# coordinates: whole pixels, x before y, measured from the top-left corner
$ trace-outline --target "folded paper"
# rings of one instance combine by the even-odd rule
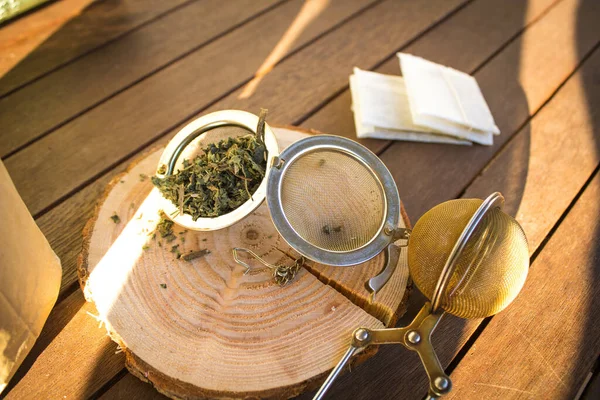
[[[408,54],[398,53],[403,77],[376,73],[355,68],[350,80],[350,85],[357,136],[361,138],[373,138],[459,144],[479,143],[485,145],[493,145],[493,136],[500,133],[476,80],[467,74]]]

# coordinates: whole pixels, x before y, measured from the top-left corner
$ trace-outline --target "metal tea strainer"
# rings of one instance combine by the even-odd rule
[[[369,260],[384,250],[386,258],[383,273],[367,282],[367,288],[374,294],[384,285],[392,274],[398,262],[399,248],[392,243],[400,239],[406,239],[407,229],[397,227],[400,219],[400,200],[393,177],[379,158],[365,147],[349,139],[328,135],[317,135],[297,141],[286,149],[276,158],[268,177],[267,192],[267,202],[275,227],[288,244],[304,257],[323,264],[337,266],[352,266]]]
[[[523,287],[529,267],[529,255],[526,237],[519,223],[501,210],[504,200],[500,193],[494,193],[484,201],[477,199],[464,199],[448,201],[433,208],[421,217],[411,233],[408,245],[408,257],[409,269],[413,280],[422,293],[430,299],[408,326],[399,328],[377,329],[358,328],[353,334],[350,347],[316,395],[314,399],[321,399],[352,355],[368,345],[398,343],[418,353],[429,379],[429,399],[437,398],[451,391],[451,381],[444,371],[431,344],[431,335],[445,311],[461,318],[483,318],[499,312],[511,303]]]
[[[178,170],[182,169],[184,159],[192,159],[197,155],[208,145],[230,137],[237,137],[257,133],[262,136],[267,150],[267,160],[265,176],[258,188],[246,202],[231,212],[214,218],[199,218],[194,221],[190,215],[179,213],[177,207],[170,201],[161,197],[159,207],[176,223],[186,228],[201,231],[209,231],[225,228],[237,222],[255,210],[263,201],[265,197],[267,184],[266,179],[274,159],[279,155],[278,143],[272,129],[262,120],[257,116],[248,112],[237,110],[224,110],[215,112],[199,117],[182,128],[170,141],[161,155],[157,169],[156,176],[160,178],[173,174]]]

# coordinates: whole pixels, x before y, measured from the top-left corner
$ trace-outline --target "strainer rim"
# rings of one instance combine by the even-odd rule
[[[400,201],[398,192],[394,179],[385,165],[377,156],[364,146],[352,140],[338,136],[330,135],[315,135],[297,141],[284,150],[279,157],[280,163],[277,167],[273,167],[269,173],[267,187],[267,202],[272,220],[279,233],[288,244],[298,252],[309,259],[326,265],[345,266],[352,266],[372,259],[391,243],[393,230],[397,227],[400,219]],[[326,250],[312,244],[299,235],[290,225],[283,208],[282,199],[282,183],[288,168],[297,160],[304,155],[321,150],[330,150],[343,153],[354,158],[368,168],[380,185],[385,204],[384,218],[377,232],[369,242],[359,248],[349,251],[338,251]]]

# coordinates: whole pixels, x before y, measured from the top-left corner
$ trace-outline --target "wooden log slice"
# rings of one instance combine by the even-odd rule
[[[318,385],[346,351],[352,331],[358,327],[381,328],[394,321],[404,307],[408,270],[403,256],[390,283],[372,305],[367,304],[364,282],[382,269],[382,257],[377,257],[369,262],[349,268],[323,266],[314,263],[299,272],[292,283],[282,288],[273,282],[270,269],[254,267],[249,274],[232,259],[232,247],[244,247],[252,250],[272,264],[286,264],[292,261],[285,253],[297,255],[278,234],[270,218],[266,203],[241,221],[228,228],[211,232],[193,232],[174,226],[175,240],[169,242],[154,231],[160,218],[157,203],[158,193],[148,178],[154,173],[162,148],[146,155],[126,172],[112,181],[94,216],[84,230],[84,246],[79,262],[80,281],[87,299],[95,303],[99,316],[111,337],[126,353],[127,367],[136,376],[151,383],[161,392],[173,398],[289,398]],[[274,128],[282,149],[306,135],[295,128]],[[188,262],[176,256],[207,249],[208,254]],[[376,348],[369,348],[355,359],[366,359],[376,352]]]

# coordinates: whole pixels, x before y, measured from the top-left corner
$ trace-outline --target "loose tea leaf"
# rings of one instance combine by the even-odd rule
[[[227,138],[217,143],[212,143],[203,148],[203,152],[191,161],[187,159],[183,161],[183,168],[172,175],[167,176],[163,179],[156,176],[152,177],[152,182],[160,191],[165,198],[169,200],[183,213],[190,215],[194,221],[202,217],[217,217],[230,212],[246,202],[257,189],[265,176],[266,166],[266,147],[261,135],[248,134],[244,136]],[[261,134],[264,129],[264,116],[257,129]]]
[[[329,235],[333,232],[338,233],[342,231],[342,226],[340,225],[332,227],[330,225],[326,224],[321,229],[324,234]]]
[[[186,254],[181,257],[184,260],[189,262],[190,261],[204,256],[208,254],[210,254],[210,250],[204,249],[202,250],[194,251],[190,253]]]
[[[160,284],[161,288],[166,289],[167,288],[167,284],[163,283]]]
[[[165,214],[162,211],[160,215],[161,218],[158,224],[157,223],[156,231],[158,231],[162,238],[163,238],[169,243],[175,240],[176,236],[173,231],[173,222],[167,218]]]
[[[177,259],[181,258],[181,254],[178,248],[179,248],[179,245],[180,244],[172,246],[170,252],[175,254]]]
[[[140,181],[143,182],[149,177],[146,174],[140,173],[139,176]]]
[[[121,222],[121,221],[120,217],[116,214],[116,212],[110,217],[115,224],[117,224]]]

